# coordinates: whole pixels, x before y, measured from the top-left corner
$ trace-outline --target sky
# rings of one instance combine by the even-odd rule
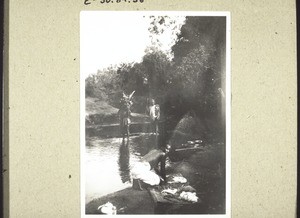
[[[150,35],[148,30],[150,22],[149,19],[149,13],[146,17],[143,13],[125,12],[112,12],[90,11],[83,11],[80,16],[80,69],[85,78],[91,74],[97,73],[98,69],[103,69],[116,64],[132,62],[141,62],[146,47],[151,45]],[[167,30],[161,38],[162,45],[161,50],[170,50],[173,42],[174,34]],[[176,18],[178,21],[177,31],[179,31],[184,19],[182,16]]]

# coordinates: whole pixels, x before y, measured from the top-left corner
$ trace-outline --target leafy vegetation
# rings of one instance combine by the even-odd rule
[[[98,98],[107,102],[111,105],[118,107],[119,102],[122,92],[129,93],[135,90],[135,95],[133,107],[134,112],[142,113],[145,112],[147,98],[154,98],[161,106],[162,111],[167,117],[171,116],[178,120],[185,115],[188,111],[192,111],[198,117],[211,117],[224,126],[224,107],[225,85],[225,69],[226,21],[225,17],[186,17],[185,22],[180,28],[173,18],[166,16],[151,16],[148,30],[152,41],[152,46],[146,49],[144,57],[140,63],[122,63],[117,66],[111,66],[109,69],[99,70],[97,74],[89,76],[86,80],[86,96]],[[165,31],[173,31],[173,37],[170,41],[170,50],[165,50],[160,49],[162,37]]]

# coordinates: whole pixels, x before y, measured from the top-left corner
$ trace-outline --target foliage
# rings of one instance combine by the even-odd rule
[[[173,53],[171,49],[174,44],[178,41],[178,34],[180,33],[180,29],[182,25],[183,25],[185,21],[185,17],[183,16],[169,17],[171,16],[150,16],[149,19],[150,24],[148,30],[150,34],[151,44],[151,46],[146,49],[146,53],[151,53],[151,52],[159,50],[163,52],[167,57],[170,61],[173,57]]]
[[[222,82],[225,78],[225,39],[225,21],[225,17],[187,17],[186,22],[182,27],[176,43],[172,48],[174,55],[174,65],[178,83],[177,86],[180,87],[181,92],[179,95],[182,99],[182,101],[197,112],[199,116],[214,116],[220,114],[221,106],[221,99],[219,89],[222,88]]]
[[[97,74],[86,78],[86,95],[106,100],[117,107],[123,91],[128,94],[135,90],[133,109],[141,112],[146,105],[146,98],[155,98],[162,106],[162,110],[168,115],[173,115],[180,111],[179,117],[183,115],[188,110],[193,109],[197,116],[211,116],[220,115],[222,107],[221,93],[225,92],[223,83],[225,80],[225,45],[226,40],[225,35],[225,17],[186,17],[185,24],[183,19],[178,23],[173,18],[166,16],[150,16],[150,22],[149,31],[152,41],[152,45],[146,49],[144,57],[140,63],[123,63],[118,66],[114,66],[104,70],[99,70]],[[166,31],[171,31],[170,38],[169,50],[165,50],[160,47]],[[171,108],[177,109],[172,111]]]
[[[90,75],[86,80],[86,96],[91,97],[96,97],[101,100],[106,100],[108,101],[114,98],[115,95],[121,92],[120,81],[120,76],[118,75],[116,66],[102,70],[98,70],[97,74]]]

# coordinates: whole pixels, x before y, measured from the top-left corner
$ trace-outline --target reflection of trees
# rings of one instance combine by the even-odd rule
[[[127,182],[131,180],[130,175],[130,166],[129,161],[130,157],[129,148],[129,140],[126,141],[126,144],[124,139],[123,141],[122,139],[122,144],[120,145],[119,152],[119,162],[118,160],[119,168],[119,172],[121,179],[123,183]]]

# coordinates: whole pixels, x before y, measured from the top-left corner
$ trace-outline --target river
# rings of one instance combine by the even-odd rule
[[[87,203],[96,198],[98,198],[108,194],[131,186],[130,167],[153,148],[156,146],[156,136],[148,133],[141,133],[130,137],[129,142],[127,139],[123,140],[120,138],[111,138],[89,137],[86,138],[86,143],[84,161],[85,185],[85,199]]]

